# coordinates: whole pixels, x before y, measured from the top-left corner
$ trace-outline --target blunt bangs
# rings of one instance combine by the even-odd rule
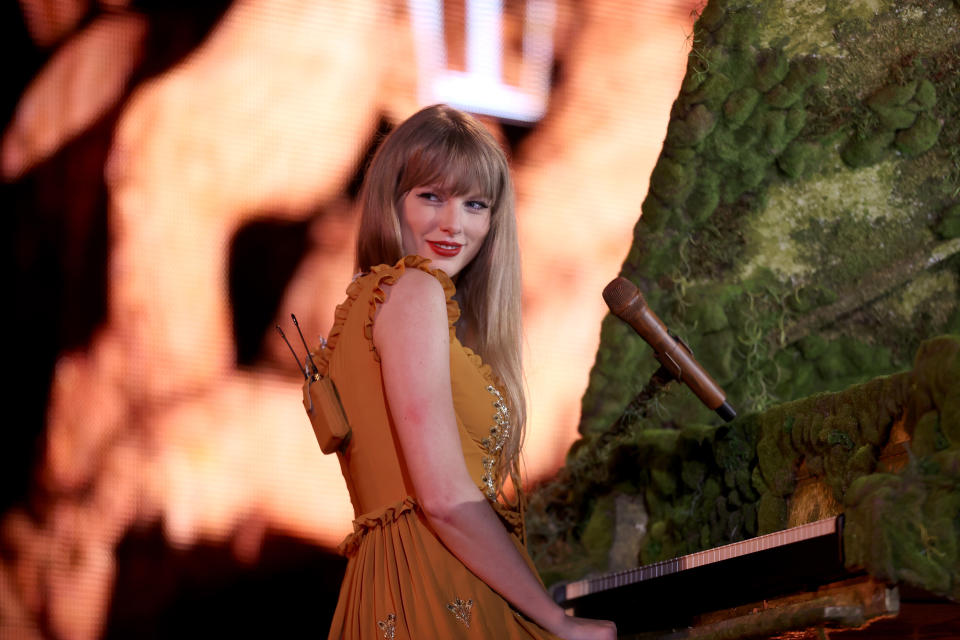
[[[420,185],[434,185],[448,195],[457,196],[477,195],[489,201],[492,211],[496,211],[504,184],[503,174],[507,169],[504,158],[496,147],[490,148],[495,142],[480,139],[475,132],[458,127],[443,132],[410,153],[398,181],[397,198]]]

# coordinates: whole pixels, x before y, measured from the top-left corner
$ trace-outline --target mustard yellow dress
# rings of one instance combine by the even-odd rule
[[[445,290],[450,331],[450,361],[453,399],[463,454],[470,475],[494,507],[524,558],[532,566],[523,546],[522,516],[497,501],[498,479],[493,475],[509,428],[509,411],[488,365],[455,338],[454,325],[460,315],[453,283],[442,271],[430,269],[426,258],[410,255],[393,266],[381,265],[350,283],[345,301],[336,310],[335,321],[319,366],[335,383],[353,432],[346,450],[338,454],[356,516],[352,532],[338,548],[349,559],[329,635],[329,639],[388,640],[464,638],[556,638],[521,615],[450,553],[429,526],[419,507],[401,452],[384,393],[378,355],[372,341],[375,306],[386,300],[383,287],[393,284],[409,269],[419,269],[436,277]]]

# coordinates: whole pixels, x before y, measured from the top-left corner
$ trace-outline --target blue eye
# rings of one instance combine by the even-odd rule
[[[471,209],[480,212],[485,211],[489,208],[489,204],[483,201],[477,200],[471,200],[466,203],[466,206]]]
[[[422,192],[417,194],[417,197],[431,202],[435,202],[439,201],[439,196],[432,192],[426,191],[428,192]]]

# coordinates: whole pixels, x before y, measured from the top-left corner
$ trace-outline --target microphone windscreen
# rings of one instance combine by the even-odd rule
[[[621,309],[627,305],[637,293],[637,287],[631,282],[625,278],[621,277],[617,277],[608,284],[604,289],[602,293],[603,298],[608,307],[616,314]]]

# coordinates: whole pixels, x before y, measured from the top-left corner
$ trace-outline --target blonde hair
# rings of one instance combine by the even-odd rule
[[[367,271],[379,264],[394,264],[403,257],[400,217],[402,200],[410,189],[423,185],[434,185],[453,195],[479,194],[490,202],[491,220],[489,232],[479,253],[458,275],[456,297],[462,309],[456,335],[488,363],[501,381],[511,413],[511,435],[504,448],[497,475],[500,490],[507,474],[519,496],[519,456],[524,434],[526,411],[521,355],[521,274],[513,191],[507,160],[502,150],[491,134],[471,116],[445,105],[433,105],[418,112],[402,123],[385,138],[370,163],[360,193],[362,211],[357,244],[356,270]]]

